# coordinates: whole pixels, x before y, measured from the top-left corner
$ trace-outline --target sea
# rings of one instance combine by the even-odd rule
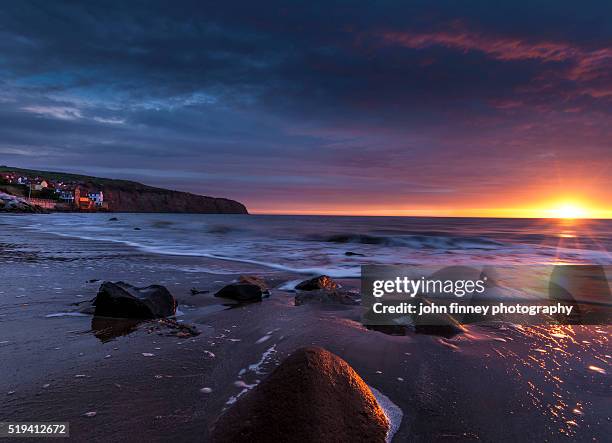
[[[209,428],[222,409],[269,374],[285,355],[302,346],[321,345],[348,361],[378,394],[379,401],[396,408],[396,441],[480,440],[485,441],[602,441],[610,434],[612,379],[609,324],[529,324],[505,321],[466,324],[466,332],[450,337],[431,331],[407,331],[405,336],[361,326],[361,307],[314,304],[295,306],[292,288],[311,274],[329,274],[347,290],[359,290],[361,265],[374,264],[413,265],[459,265],[498,264],[513,268],[566,264],[612,265],[612,220],[585,220],[231,215],[93,213],[55,213],[49,214],[0,216],[0,357],[6,401],[0,403],[0,415],[15,421],[72,419],[71,432],[99,442],[133,429],[135,422],[143,424],[138,430],[153,441],[162,433],[180,439]],[[179,303],[176,321],[196,326],[203,334],[188,340],[143,326],[84,315],[79,306],[94,297],[103,280],[122,280],[138,286],[160,283],[172,291]],[[274,291],[260,302],[241,307],[226,304],[213,294],[242,273],[262,276]],[[168,420],[151,427],[152,417],[164,417]],[[136,421],[125,421],[137,405]],[[98,410],[96,419],[77,417]],[[499,422],[503,419],[504,433],[499,433]],[[192,288],[205,291],[192,296]],[[502,284],[510,280],[504,272]]]
[[[3,223],[27,230],[39,231],[60,236],[122,243],[150,253],[213,258],[214,265],[210,272],[225,273],[239,272],[241,264],[247,263],[274,270],[308,274],[325,274],[338,278],[359,277],[361,265],[374,264],[397,265],[461,264],[466,265],[482,263],[518,265],[583,264],[612,265],[612,220],[451,218],[322,216],[159,214],[98,213],[94,214],[71,213],[56,213],[45,215],[24,215],[1,218]]]

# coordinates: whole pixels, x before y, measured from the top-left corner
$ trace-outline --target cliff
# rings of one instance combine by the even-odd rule
[[[198,195],[190,193],[153,187],[136,182],[124,180],[118,180],[57,172],[41,171],[0,166],[0,174],[12,173],[32,179],[43,179],[53,183],[64,182],[88,192],[95,192],[102,191],[104,195],[104,200],[108,205],[108,210],[115,212],[157,212],[180,213],[212,213],[235,214],[248,214],[247,209],[242,203],[229,199]]]
[[[104,192],[104,199],[109,205],[109,210],[120,212],[161,212],[184,213],[211,213],[234,214],[247,214],[248,212],[244,205],[234,200],[197,195],[189,193],[143,186],[137,188],[107,185],[98,188]]]

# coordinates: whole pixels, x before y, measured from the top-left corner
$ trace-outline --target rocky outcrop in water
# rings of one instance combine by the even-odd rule
[[[324,349],[316,347],[300,348],[282,362],[264,381],[242,397],[217,420],[212,432],[212,441],[217,443],[264,442],[363,442],[384,443],[389,429],[389,421],[370,389],[357,373],[341,358]]]
[[[124,318],[147,319],[151,319],[168,317],[176,314],[177,303],[173,296],[164,286],[158,285],[152,285],[147,287],[139,288],[123,282],[104,282],[99,289],[98,293],[93,303],[95,308],[94,313],[97,316]]]

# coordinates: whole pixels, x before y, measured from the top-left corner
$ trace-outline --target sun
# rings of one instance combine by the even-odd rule
[[[549,211],[552,218],[559,218],[568,219],[583,218],[587,216],[587,210],[579,205],[570,203],[566,203],[554,208]]]

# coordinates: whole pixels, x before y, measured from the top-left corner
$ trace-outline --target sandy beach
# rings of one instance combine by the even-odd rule
[[[214,258],[154,254],[113,242],[84,240],[28,231],[4,224],[0,233],[0,358],[2,369],[0,421],[69,421],[72,441],[207,441],[212,424],[240,395],[266,377],[279,362],[300,346],[318,345],[344,358],[370,386],[387,396],[404,414],[393,441],[565,441],[605,441],[611,430],[612,398],[608,366],[610,326],[514,327],[471,326],[467,332],[450,339],[427,335],[394,336],[368,330],[361,325],[359,306],[294,305],[293,292],[278,289],[305,276],[242,263],[239,272],[218,274],[198,271]],[[179,302],[178,322],[195,326],[201,334],[193,337],[178,337],[175,331],[156,322],[102,324],[89,315],[75,314],[76,304],[94,297],[102,281],[123,281],[139,286],[158,284],[166,286]],[[262,276],[271,288],[271,296],[260,302],[230,309],[211,294],[243,274]],[[358,279],[339,279],[346,288],[358,289]],[[191,295],[191,288],[210,292]]]
[[[57,437],[80,443],[455,443],[612,443],[612,1],[316,1],[24,1],[3,1],[0,10],[0,442]]]

